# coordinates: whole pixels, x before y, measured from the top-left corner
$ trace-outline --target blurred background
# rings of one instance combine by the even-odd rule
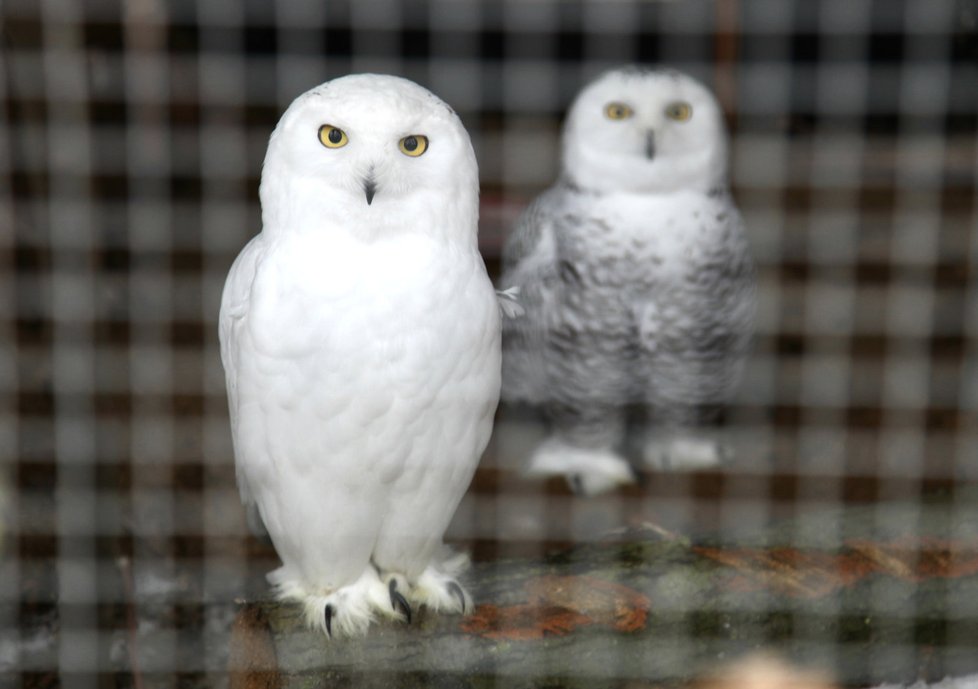
[[[543,433],[536,417],[502,408],[492,444],[447,536],[480,560],[539,554],[602,537],[609,529],[650,523],[688,535],[761,531],[776,521],[827,510],[949,497],[968,507],[978,475],[978,332],[976,178],[978,171],[978,4],[973,0],[549,0],[475,1],[1,0],[0,100],[0,672],[16,686],[131,685],[127,671],[138,636],[143,667],[174,684],[222,680],[234,598],[261,595],[275,552],[248,536],[235,487],[217,324],[220,293],[233,257],[260,228],[257,188],[267,137],[290,100],[315,84],[352,71],[401,74],[430,88],[456,109],[472,136],[482,172],[481,250],[495,278],[503,241],[522,208],[556,178],[561,115],[584,82],[608,67],[630,62],[669,64],[712,86],[729,116],[732,182],[759,270],[759,331],[740,395],[724,421],[738,456],[719,471],[645,474],[642,484],[594,499],[575,498],[560,481],[532,481],[519,475],[524,454]]]

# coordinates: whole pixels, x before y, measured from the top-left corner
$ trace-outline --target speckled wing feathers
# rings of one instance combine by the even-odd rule
[[[556,213],[561,207],[566,190],[557,187],[538,197],[524,212],[504,247],[503,254],[504,274],[500,283],[507,288],[518,288],[520,305],[523,311],[521,317],[503,320],[503,397],[511,401],[544,402],[547,381],[544,371],[543,349],[546,343],[546,325],[548,314],[554,313],[559,290],[554,225],[558,220]]]

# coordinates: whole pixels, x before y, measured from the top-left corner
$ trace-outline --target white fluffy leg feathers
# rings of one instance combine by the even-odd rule
[[[357,637],[365,635],[370,625],[379,619],[393,619],[410,624],[417,609],[424,606],[435,612],[465,614],[473,609],[472,598],[456,578],[469,564],[466,554],[454,554],[439,563],[429,565],[413,583],[402,574],[395,572],[380,572],[371,564],[356,582],[330,592],[309,590],[289,574],[284,566],[270,573],[268,577],[277,599],[301,604],[303,611],[303,619],[309,628],[323,632],[329,638]]]
[[[424,605],[436,612],[467,614],[473,610],[473,602],[471,596],[457,580],[456,576],[469,567],[469,561],[467,555],[460,553],[454,555],[438,564],[429,565],[420,576],[411,591],[411,600],[420,605]]]
[[[635,475],[628,461],[610,448],[591,449],[570,444],[558,437],[553,436],[541,443],[531,456],[526,473],[531,476],[542,476],[561,475],[565,477],[569,485],[574,492],[585,495],[595,495],[635,482]]]
[[[649,440],[643,449],[643,458],[646,466],[656,469],[678,471],[695,471],[709,469],[719,466],[729,461],[733,454],[731,450],[721,443],[712,439],[688,436],[675,436],[677,437],[656,438]]]
[[[273,584],[275,596],[280,600],[302,604],[304,621],[310,628],[321,631],[332,638],[364,636],[371,623],[382,617],[397,618],[390,605],[388,588],[372,567],[368,567],[356,582],[330,592],[309,590],[294,579],[290,578],[284,567],[269,574],[268,579]]]

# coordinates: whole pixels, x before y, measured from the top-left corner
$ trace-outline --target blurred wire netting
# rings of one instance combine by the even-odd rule
[[[293,97],[330,77],[361,71],[395,72],[429,87],[457,110],[474,140],[482,179],[481,246],[491,273],[498,276],[501,245],[520,211],[557,173],[561,115],[579,87],[602,69],[629,62],[670,64],[706,82],[719,94],[730,124],[733,192],[744,215],[759,274],[759,327],[742,389],[723,421],[737,458],[717,471],[643,473],[641,484],[594,499],[577,498],[560,482],[526,480],[519,468],[543,427],[528,410],[501,408],[494,438],[447,537],[484,563],[515,555],[535,557],[643,524],[695,537],[762,533],[775,521],[854,506],[920,505],[940,497],[965,510],[978,476],[978,295],[976,291],[978,167],[978,9],[972,0],[743,0],[478,2],[470,0],[320,2],[309,1],[3,0],[0,84],[0,539],[0,672],[22,686],[133,684],[137,668],[154,682],[223,682],[235,598],[261,596],[275,552],[249,536],[237,496],[216,327],[220,293],[233,257],[260,228],[257,188],[267,137]]]

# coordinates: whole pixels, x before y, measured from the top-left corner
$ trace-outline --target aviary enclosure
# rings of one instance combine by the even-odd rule
[[[682,686],[740,655],[764,648],[853,687],[978,674],[978,218],[976,212],[978,162],[978,7],[972,0],[360,1],[5,0],[1,4],[0,169],[0,675],[13,686],[316,686]],[[731,189],[744,216],[758,278],[757,328],[743,384],[719,423],[734,456],[718,469],[685,472],[639,468],[639,482],[596,497],[579,497],[562,481],[527,478],[522,463],[544,429],[533,409],[501,405],[492,441],[446,537],[475,561],[467,579],[478,606],[467,618],[418,619],[409,627],[380,627],[364,640],[333,645],[301,631],[288,608],[269,604],[263,574],[277,564],[274,550],[249,534],[238,498],[216,326],[220,292],[232,258],[260,228],[257,185],[268,135],[294,96],[326,79],[352,72],[387,72],[415,79],[452,105],[473,137],[481,174],[480,246],[492,277],[499,276],[501,247],[521,210],[557,176],[561,119],[578,88],[604,69],[626,63],[665,64],[683,70],[714,89],[731,131]]]

